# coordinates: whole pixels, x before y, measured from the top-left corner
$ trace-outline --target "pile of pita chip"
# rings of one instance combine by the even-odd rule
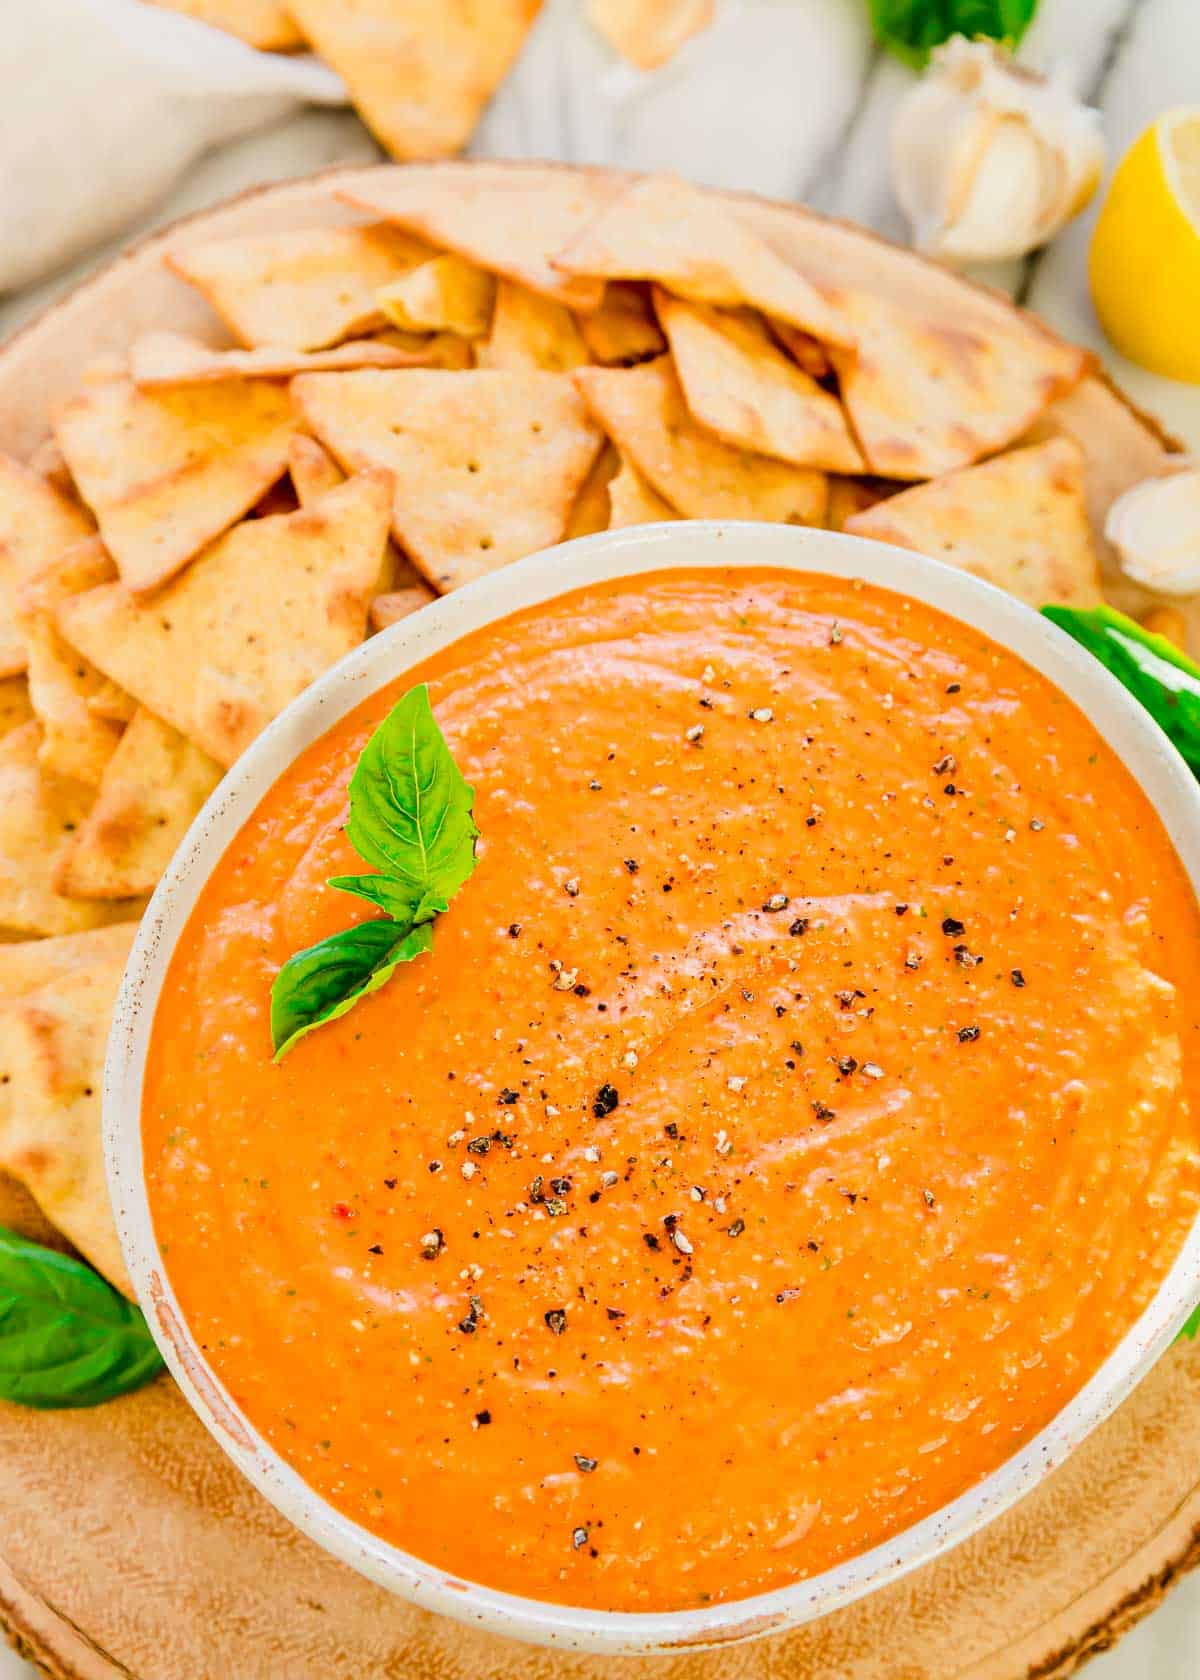
[[[29,463],[0,458],[0,1075],[0,1168],[21,1177],[56,1224],[117,1283],[124,1282],[99,1168],[99,1068],[116,986],[138,915],[223,772],[300,691],[370,634],[389,634],[440,595],[558,542],[649,522],[724,517],[842,528],[930,554],[1034,602],[1092,603],[1099,595],[1096,528],[1127,447],[1097,450],[1097,400],[1084,355],[994,299],[939,274],[923,287],[892,284],[878,245],[795,212],[777,214],[668,179],[492,163],[362,171],[344,189],[343,223],[212,239],[189,230],[167,244],[166,265],[211,305],[212,325],[189,338],[154,327],[85,371]],[[425,128],[431,146],[462,130],[538,8],[497,0],[492,43],[464,57],[450,10],[298,0],[296,21],[357,77],[372,17],[386,14],[377,60],[416,31],[448,52],[457,116]],[[614,36],[640,17],[662,42],[704,6],[595,3]],[[407,90],[377,89],[379,99],[423,97],[415,78]]]

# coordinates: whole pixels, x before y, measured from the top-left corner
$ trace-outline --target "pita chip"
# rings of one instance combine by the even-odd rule
[[[94,791],[83,784],[45,775],[39,763],[41,725],[34,719],[0,738],[0,929],[27,935],[52,935],[80,931],[132,915],[137,907],[85,904],[60,895],[56,885],[59,865],[93,802]]]
[[[88,709],[97,717],[121,724],[131,722],[138,703],[108,678],[104,676],[97,691],[88,698]]]
[[[576,497],[603,442],[567,374],[486,370],[462,372],[414,371],[300,376],[292,388],[308,426],[346,468],[385,467],[395,476],[394,537],[431,584],[443,592],[560,540]]]
[[[370,621],[372,629],[379,631],[418,611],[436,597],[424,584],[392,591],[376,596],[370,607]]]
[[[844,297],[842,307],[855,326],[860,347],[853,357],[833,352],[843,402],[871,472],[904,481],[931,478],[973,462],[1017,440],[1052,401],[1073,386],[1085,371],[1087,354],[1040,331],[1014,312],[1011,329],[921,317],[882,298],[859,293]]]
[[[289,471],[300,505],[305,507],[344,481],[345,476],[335,461],[316,439],[298,432],[292,439],[289,452]],[[378,585],[382,596],[394,590],[413,590],[420,594],[422,604],[436,598],[435,593],[389,542],[385,546]]]
[[[823,345],[810,334],[783,321],[767,318],[767,327],[794,362],[814,379],[824,379],[834,371],[828,354]]]
[[[228,766],[275,715],[321,673],[364,639],[369,601],[376,592],[393,488],[388,474],[377,471],[358,474],[295,514],[244,522],[221,538],[147,605],[120,583],[109,584],[64,602],[57,617],[62,635],[110,678],[219,763]],[[341,380],[359,375],[305,376]]]
[[[611,511],[608,486],[619,466],[619,457],[611,445],[606,442],[595,460],[577,496],[568,519],[563,541],[594,534],[609,527]]]
[[[554,257],[554,265],[566,274],[622,280],[654,280],[671,292],[693,301],[728,307],[751,306],[808,332],[824,342],[852,348],[855,334],[842,314],[768,243],[724,206],[718,196],[671,176],[651,176],[635,181]]]
[[[105,691],[108,680],[59,636],[56,612],[63,600],[115,578],[115,567],[99,538],[86,538],[41,569],[24,586],[18,598],[18,622],[27,643],[30,699],[43,731],[39,754],[40,765],[49,773],[98,786],[120,738],[120,726],[95,712],[90,703]]]
[[[483,267],[517,281],[576,310],[589,311],[599,306],[603,292],[603,281],[583,275],[569,275],[552,265],[551,257],[570,241],[612,196],[616,189],[603,175],[564,169],[536,170],[526,165],[474,162],[469,170],[427,167],[375,171],[369,180],[342,191],[341,196],[372,214],[387,219],[438,246],[453,250]]]
[[[155,4],[186,15],[238,37],[259,50],[294,50],[304,47],[304,40],[281,0],[151,0]]]
[[[198,289],[240,342],[250,347],[283,347],[299,350],[318,350],[386,325],[374,294],[433,254],[426,243],[390,226],[356,227],[317,227],[173,246],[165,258],[171,269]]]
[[[650,486],[627,460],[622,460],[619,470],[609,485],[610,512],[609,529],[615,529],[644,524],[676,520],[679,516]]]
[[[648,71],[659,68],[668,62],[685,42],[710,26],[714,16],[714,0],[589,0],[589,17],[594,26],[617,52],[636,67]]]
[[[831,476],[829,483],[829,498],[825,522],[827,530],[844,531],[848,520],[883,500],[891,491],[873,481],[854,477]]]
[[[397,367],[427,365],[436,353],[429,338],[418,348],[405,348],[377,339],[355,340],[317,351],[296,351],[285,347],[264,346],[256,349],[215,350],[183,335],[166,331],[145,334],[135,341],[130,353],[130,372],[134,383],[141,388],[172,387],[245,379],[286,379],[304,371],[333,371],[366,367]]]
[[[575,318],[565,306],[512,280],[499,280],[488,338],[477,349],[478,366],[490,368],[563,372],[589,363],[591,358]]]
[[[667,349],[666,339],[655,317],[646,287],[629,282],[611,281],[606,286],[600,307],[590,314],[581,316],[577,325],[593,360],[604,365],[628,366],[657,356]]]
[[[620,453],[676,511],[690,518],[730,518],[802,524],[821,524],[826,510],[826,478],[823,473],[731,447],[694,420],[688,410],[669,356],[629,369],[585,368],[571,376],[595,416]]]
[[[48,481],[20,463],[0,453],[0,677],[15,675],[25,670],[27,659],[24,638],[14,621],[17,593],[34,573],[93,530],[91,520]]]
[[[846,531],[915,550],[979,576],[1037,608],[1049,602],[1087,608],[1101,602],[1099,564],[1086,511],[1083,454],[1074,442],[1061,438],[1011,452],[907,490],[849,518]]]
[[[28,683],[23,675],[0,678],[0,739],[30,720],[33,716]]]
[[[286,471],[288,443],[295,426],[288,390],[261,379],[146,393],[124,378],[91,386],[62,406],[55,417],[55,433],[125,585],[138,593],[161,587],[205,546],[248,511]]]
[[[459,151],[469,139],[492,95],[514,62],[541,7],[541,0],[428,0],[289,0],[289,8],[311,46],[344,80],[354,106],[381,144],[398,160],[448,157]]]
[[[95,801],[62,862],[57,883],[64,894],[83,899],[123,899],[152,893],[195,816],[222,777],[222,767],[168,724],[139,707],[109,761]]]
[[[399,279],[380,289],[375,297],[387,320],[403,332],[427,334],[448,332],[470,340],[484,336],[489,329],[496,290],[495,276],[455,253],[445,253],[415,267]]]
[[[684,397],[694,418],[734,446],[788,461],[844,474],[862,470],[862,457],[849,432],[839,401],[786,356],[771,338],[760,318],[748,311],[715,310],[707,306],[687,303],[656,289],[655,306],[670,345]]]
[[[0,1167],[22,1181],[51,1222],[116,1286],[131,1294],[112,1215],[107,1188],[101,1129],[101,1097],[105,1051],[116,998],[136,927],[130,925],[39,942],[22,960],[21,990],[0,1005]],[[0,990],[5,979],[0,962]]]

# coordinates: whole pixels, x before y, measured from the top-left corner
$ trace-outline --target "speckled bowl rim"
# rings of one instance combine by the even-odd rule
[[[890,1583],[967,1539],[1037,1486],[1132,1390],[1174,1338],[1200,1298],[1200,1218],[1150,1305],[1093,1377],[1033,1440],[975,1486],[897,1536],[817,1576],[740,1600],[692,1610],[637,1613],[602,1611],[549,1603],[459,1579],[374,1535],[327,1504],[256,1432],[205,1361],[176,1301],[155,1237],[143,1171],[140,1118],[143,1063],[158,995],[175,943],[208,876],[260,799],[298,754],[368,696],[429,656],[479,628],[594,582],[666,569],[771,567],[867,581],[929,605],[990,637],[1049,678],[1091,719],[1155,805],[1200,899],[1200,785],[1151,719],[1100,664],[1049,621],[987,583],[914,553],[847,535],[798,527],[707,521],[644,526],[588,537],[524,559],[453,593],[370,639],[330,670],[274,720],[231,770],[201,811],[153,896],[135,941],[117,1004],[104,1074],[103,1129],[109,1184],[127,1267],[162,1355],[192,1408],[232,1461],[277,1509],[317,1544],[373,1581],[418,1605],[491,1632],[561,1649],[616,1655],[670,1653],[762,1636],[814,1620]]]

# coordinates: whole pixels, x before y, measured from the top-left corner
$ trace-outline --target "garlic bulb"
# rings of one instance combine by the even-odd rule
[[[892,134],[892,173],[895,192],[912,225],[915,247],[952,265],[1021,256],[1042,244],[1085,205],[1098,183],[1105,159],[1097,112],[1079,102],[1061,81],[1044,79],[1016,65],[1010,55],[991,43],[954,36],[934,53],[928,69],[899,107]]]
[[[1170,475],[1143,481],[1124,493],[1110,507],[1104,531],[1117,552],[1122,570],[1128,577],[1162,596],[1186,596],[1200,593],[1200,467],[1190,464]]]

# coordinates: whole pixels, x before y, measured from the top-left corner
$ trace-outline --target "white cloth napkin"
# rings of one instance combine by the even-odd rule
[[[277,121],[304,102],[335,106],[346,101],[344,86],[335,74],[311,58],[259,53],[228,34],[140,0],[0,0],[0,293],[25,284],[138,221],[161,200],[192,162],[207,149]]]

